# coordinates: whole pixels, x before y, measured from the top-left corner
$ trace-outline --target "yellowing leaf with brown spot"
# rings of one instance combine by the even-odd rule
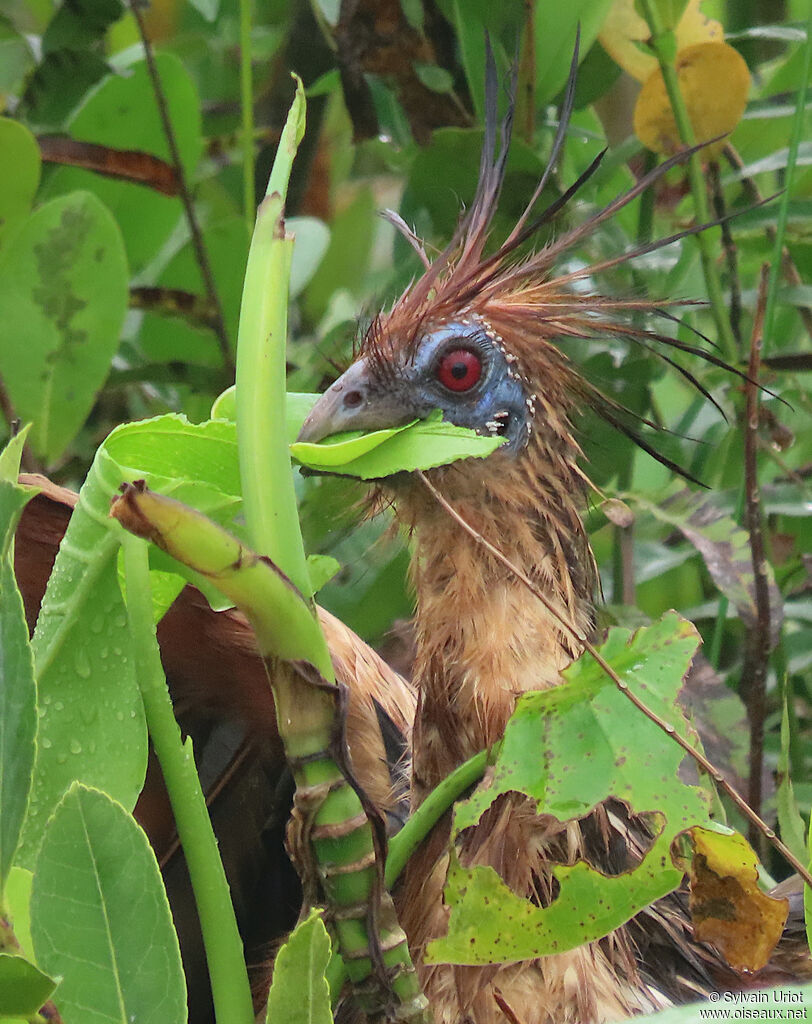
[[[724,43],[709,42],[692,45],[678,52],[675,63],[681,92],[694,130],[696,141],[700,143],[728,133],[737,125],[745,109],[750,82],[749,70],[744,60],[736,50]],[[681,140],[660,69],[656,68],[644,85],[637,100],[634,113],[634,130],[641,142],[649,149],[659,153],[673,153],[681,147]],[[723,139],[702,150],[705,158],[715,157],[724,145]]]
[[[658,66],[656,57],[636,44],[646,42],[650,34],[646,21],[636,12],[634,0],[615,0],[603,24],[599,37],[602,46],[625,71],[641,82],[645,82]],[[720,43],[724,37],[722,24],[702,14],[701,7],[703,0],[689,0],[675,31],[677,52],[695,43],[715,41]]]
[[[766,964],[781,935],[788,913],[788,900],[770,898],[757,887],[757,858],[744,838],[738,834],[724,835],[699,827],[690,830],[694,851],[691,867],[691,890],[690,907],[696,938],[718,948],[735,970],[757,971]]]

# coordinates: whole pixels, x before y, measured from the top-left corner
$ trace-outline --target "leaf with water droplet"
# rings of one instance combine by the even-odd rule
[[[61,800],[49,822],[37,862],[31,899],[31,926],[37,961],[47,972],[62,975],[57,1003],[65,1020],[149,1024],[165,1024],[186,1019],[186,993],[177,940],[157,863],[143,832],[123,808],[101,792],[74,784]],[[81,940],[81,956],[76,955],[78,936]]]

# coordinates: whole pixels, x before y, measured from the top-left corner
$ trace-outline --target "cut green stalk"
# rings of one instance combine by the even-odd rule
[[[382,882],[384,838],[376,844],[372,822],[358,792],[351,784],[344,737],[344,711],[328,650],[315,613],[298,516],[286,429],[286,345],[288,288],[293,239],[284,228],[284,203],[294,157],[305,128],[305,98],[301,81],[296,78],[296,94],[284,128],[254,232],[247,266],[239,328],[236,385],[236,425],[246,524],[253,548],[273,560],[251,564],[278,586],[280,571],[299,593],[299,605],[312,624],[312,632],[297,611],[297,622],[309,647],[294,656],[266,638],[267,632],[277,630],[275,605],[262,601],[259,606],[229,590],[248,552],[225,561],[215,583],[243,609],[254,626],[261,652],[267,657],[279,731],[295,781],[299,830],[295,843],[302,881],[313,897],[320,886],[357,1001],[369,1013],[395,1012],[400,1020],[426,1021],[429,1015],[391,899]],[[186,556],[197,562],[198,550],[192,545]]]
[[[150,541],[218,587],[250,620],[272,681],[279,729],[296,784],[297,830],[293,843],[306,888],[315,889],[317,876],[333,922],[339,948],[361,1007],[373,1014],[396,1007],[401,1020],[428,1021],[426,1006],[409,955],[406,937],[399,927],[388,891],[380,892],[376,842],[364,805],[350,782],[343,738],[340,690],[308,662],[307,651],[318,625],[308,602],[269,559],[256,554],[204,516],[174,500],[148,491],[143,482],[125,487],[110,512],[127,530]],[[379,967],[386,972],[386,978],[379,977],[372,957],[380,955]],[[147,600],[142,615],[151,615],[151,603]],[[378,922],[375,935],[370,928],[373,918]],[[287,660],[279,661],[280,651]]]
[[[128,615],[132,632],[136,674],[143,700],[150,737],[161,766],[193,888],[206,953],[216,1017],[219,1024],[254,1024],[254,1011],[242,943],[235,917],[228,884],[197,773],[190,737],[183,741],[173,710],[160,660],[152,612],[147,546],[135,537],[127,536],[124,541]]]
[[[674,35],[664,28],[655,0],[640,0],[640,7],[651,33],[650,44],[658,61],[682,143],[688,149],[696,144],[694,130],[680,88],[677,72],[666,41]],[[711,237],[706,231],[696,235],[709,300],[723,353],[727,360],[733,363],[739,361],[740,355],[730,323],[714,253],[715,247]],[[696,213],[698,223],[709,223],[711,219],[706,188],[699,153],[692,153],[688,163],[688,175]]]

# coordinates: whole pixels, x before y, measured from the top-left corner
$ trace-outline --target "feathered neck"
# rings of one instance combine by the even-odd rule
[[[571,636],[529,590],[454,521],[418,479],[396,496],[397,512],[413,532],[414,544],[411,572],[417,596],[415,681],[420,695],[414,739],[414,790],[417,801],[462,761],[495,742],[501,735],[520,693],[557,684],[560,671],[580,652]],[[595,578],[594,563],[580,517],[586,483],[576,461],[579,451],[568,430],[550,430],[550,423],[562,414],[554,396],[536,395],[534,426],[527,448],[517,458],[497,452],[481,463],[471,460],[431,472],[432,483],[468,524],[532,578],[579,633],[590,629]]]

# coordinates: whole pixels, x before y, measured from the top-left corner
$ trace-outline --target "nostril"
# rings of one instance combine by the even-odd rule
[[[357,408],[363,401],[363,395],[361,391],[355,390],[351,390],[344,396],[343,403],[346,408]]]

